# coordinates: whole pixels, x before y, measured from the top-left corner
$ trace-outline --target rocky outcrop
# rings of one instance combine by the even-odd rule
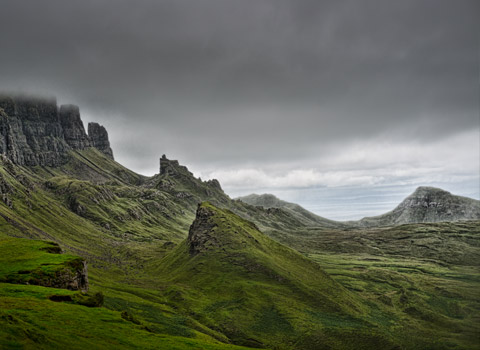
[[[85,131],[78,107],[73,105],[62,105],[59,109],[55,98],[46,98],[0,95],[0,152],[17,165],[30,166],[46,166],[55,167],[65,164],[69,158],[68,153],[72,150],[82,150],[88,147],[96,147],[104,153],[113,158],[108,139],[108,135],[103,127],[92,127],[93,136],[87,135]]]
[[[480,220],[480,201],[470,198],[453,195],[449,192],[438,188],[428,187],[418,187],[414,192],[404,200],[392,211],[382,215],[374,217],[368,217],[353,223],[363,227],[384,226],[413,223],[426,223],[462,221],[467,220]]]
[[[210,179],[212,180],[207,180],[205,183],[213,188],[218,190],[223,191],[221,187],[220,182],[216,179]]]
[[[195,255],[207,250],[211,247],[217,247],[220,245],[216,238],[214,234],[214,229],[216,225],[211,219],[216,213],[209,208],[210,207],[199,205],[196,214],[196,218],[190,227],[188,236],[187,240],[189,247],[189,251],[191,255]]]
[[[40,284],[49,287],[60,288],[72,290],[79,290],[83,292],[87,292],[89,287],[88,279],[87,262],[82,260],[83,261],[77,261],[75,265],[70,266],[56,272],[53,278],[43,280]]]
[[[173,196],[185,202],[189,202],[192,210],[199,202],[208,200],[217,205],[227,205],[230,199],[223,191],[218,181],[214,179],[213,180],[203,181],[199,178],[195,177],[193,173],[188,170],[188,168],[182,165],[176,160],[170,160],[164,154],[160,160],[160,173],[149,180],[146,185],[164,191],[168,192]]]
[[[47,287],[74,290],[78,290],[83,292],[87,292],[89,288],[87,265],[86,261],[79,258],[63,265],[57,266],[53,265],[49,266],[52,271],[47,272],[43,268],[49,263],[44,263],[42,266],[32,270],[21,270],[17,272],[13,272],[6,276],[0,276],[0,282],[5,283],[24,284],[37,285]]]
[[[174,176],[182,173],[187,174],[188,174],[193,177],[193,175],[188,169],[188,168],[179,164],[178,160],[173,160],[167,159],[166,155],[164,153],[160,159],[160,175],[167,175]]]
[[[5,283],[38,285],[46,287],[59,288],[87,292],[89,287],[88,278],[87,263],[83,258],[71,255],[64,255],[62,250],[58,243],[50,241],[40,241],[27,239],[13,238],[3,239],[0,245],[0,260],[2,264],[11,264],[10,268],[6,270],[0,270],[0,282]]]
[[[104,126],[94,122],[90,122],[88,125],[88,135],[90,139],[92,147],[96,148],[112,159],[114,158],[112,149],[111,149],[107,131]]]
[[[187,167],[179,164],[178,160],[169,160],[164,153],[160,159],[160,175],[163,179],[161,185],[163,187],[168,186],[168,181],[164,181],[170,177],[189,183],[187,187],[194,189],[195,191],[199,191],[203,193],[208,196],[213,196],[217,193],[224,193],[218,180],[214,179],[203,181],[199,178],[198,179],[194,177],[193,173],[190,172]]]

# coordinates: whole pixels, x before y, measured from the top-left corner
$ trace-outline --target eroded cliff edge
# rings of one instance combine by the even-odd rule
[[[47,98],[24,96],[0,95],[0,153],[5,155],[13,162],[18,165],[35,166],[47,166],[56,167],[64,164],[69,160],[68,153],[72,150],[80,150],[90,147],[94,147],[109,157],[113,159],[113,153],[111,149],[107,131],[104,127],[96,123],[88,123],[88,135],[85,131],[78,106],[66,105],[58,106],[55,98]]]

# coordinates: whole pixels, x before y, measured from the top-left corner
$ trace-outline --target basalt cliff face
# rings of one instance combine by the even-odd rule
[[[90,137],[91,145],[99,150],[112,159],[114,158],[112,149],[111,149],[107,131],[106,131],[105,127],[94,122],[90,122],[88,125],[88,136]]]
[[[79,107],[72,105],[63,105],[58,107],[55,98],[46,98],[0,95],[0,153],[4,154],[13,162],[18,165],[34,166],[38,165],[55,167],[66,163],[69,158],[68,153],[72,150],[82,150],[89,147],[94,147],[113,159],[113,155],[108,138],[108,134],[104,128],[96,123],[89,123],[89,134],[86,133],[80,116]]]

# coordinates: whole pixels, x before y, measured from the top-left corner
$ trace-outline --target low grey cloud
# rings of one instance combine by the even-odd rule
[[[318,173],[348,167],[348,160],[340,164],[329,159],[343,156],[356,145],[365,145],[370,140],[389,139],[391,153],[373,153],[376,168],[383,168],[386,174],[402,146],[415,144],[420,153],[424,147],[435,158],[432,145],[446,151],[452,144],[446,141],[466,132],[479,130],[479,2],[475,0],[413,0],[395,1],[373,0],[316,1],[312,0],[194,0],[140,1],[114,0],[63,1],[3,0],[0,27],[0,89],[56,95],[60,102],[79,104],[85,120],[96,120],[107,126],[118,160],[137,171],[150,174],[157,170],[158,158],[162,153],[177,158],[203,174],[258,169],[275,181],[296,168],[312,169]],[[478,148],[478,143],[461,146],[471,162],[478,158]],[[351,166],[361,171],[368,171],[352,159]],[[464,171],[474,177],[476,172],[469,168]],[[439,152],[438,159],[450,162]]]

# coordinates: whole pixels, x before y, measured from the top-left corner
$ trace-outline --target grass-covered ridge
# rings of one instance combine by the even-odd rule
[[[252,346],[263,346],[281,349],[308,349],[326,347],[349,349],[394,348],[393,344],[371,320],[361,300],[330,278],[317,264],[291,249],[272,240],[257,230],[255,225],[227,210],[219,209],[208,203],[203,203],[198,207],[196,220],[191,226],[188,239],[181,244],[161,260],[157,272],[166,285],[169,300],[179,308],[193,315],[210,328],[217,329],[237,343]],[[362,338],[362,345],[355,340],[352,334]]]
[[[333,228],[339,228],[348,226],[346,224],[321,217],[305,209],[297,204],[283,201],[271,194],[264,194],[260,195],[254,194],[240,197],[236,199],[245,203],[272,211],[279,208],[295,217],[306,226],[319,226]]]

